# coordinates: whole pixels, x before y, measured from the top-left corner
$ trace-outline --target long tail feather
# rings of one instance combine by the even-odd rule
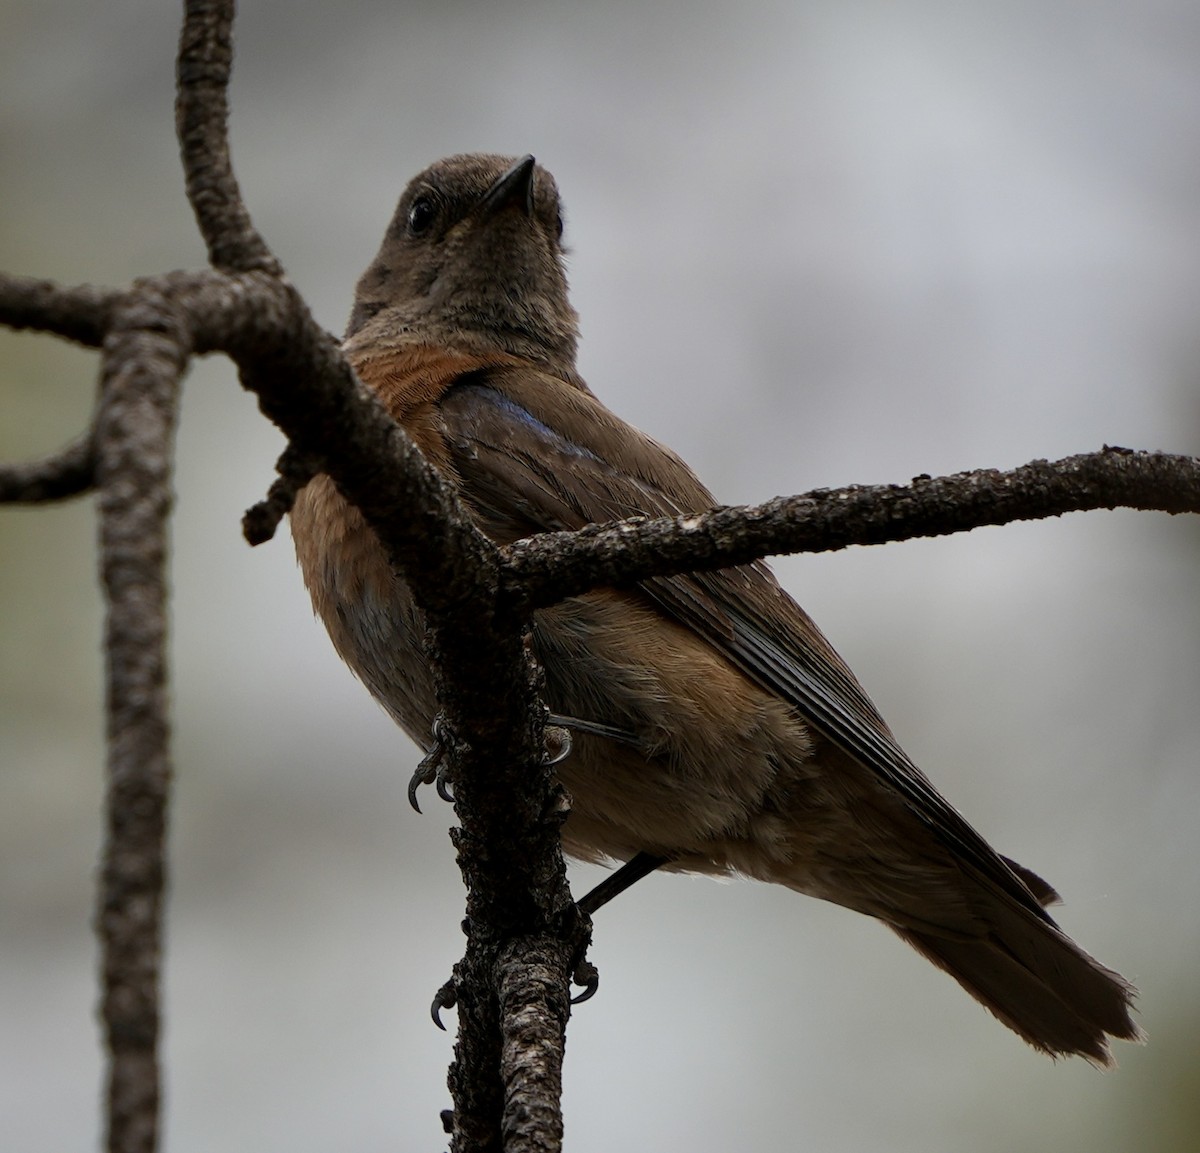
[[[890,926],[924,956],[951,975],[998,1018],[1035,1047],[1052,1055],[1078,1054],[1100,1067],[1112,1066],[1108,1037],[1140,1042],[1144,1035],[1129,1014],[1136,991],[1123,977],[1094,960],[1052,923],[1021,907],[1006,895],[992,890],[984,920],[990,929],[978,938],[946,937],[900,925]],[[1043,882],[1042,900],[1054,892]]]

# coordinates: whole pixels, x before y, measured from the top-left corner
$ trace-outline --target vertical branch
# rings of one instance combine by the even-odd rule
[[[101,577],[107,604],[105,633],[107,732],[107,826],[96,925],[102,948],[102,1015],[109,1056],[107,1142],[108,1153],[152,1153],[157,1148],[160,1098],[158,1058],[160,961],[166,807],[170,776],[166,681],[166,560],[173,440],[180,378],[189,348],[165,304],[146,295],[140,304],[123,308],[105,344],[96,442],[100,524]]]
[[[232,169],[228,137],[228,87],[232,65],[234,0],[187,0],[177,59],[176,124],[188,196],[214,268],[234,272],[261,271],[281,277],[283,269],[253,226]]]
[[[468,918],[468,942],[463,959],[455,965],[452,979],[456,992],[458,1031],[447,1079],[454,1106],[450,1153],[503,1153],[502,1122],[504,1099],[503,1084],[499,1077],[501,1050],[501,1029],[495,994],[491,981],[494,953],[482,940],[474,924]]]
[[[462,826],[452,834],[467,888],[466,953],[453,972],[459,1031],[448,1082],[454,1102],[453,1153],[557,1153],[562,1144],[561,1081],[571,971],[587,940],[587,919],[575,916],[561,852],[560,829],[570,804],[545,763],[543,711],[537,700],[542,678],[521,638],[520,616],[505,611],[483,614],[472,623],[445,609],[435,629],[440,691],[449,730],[459,738],[450,742],[456,811]]]
[[[546,936],[519,941],[502,951],[496,974],[501,1021],[502,1046],[500,1072],[504,1090],[503,1132],[505,1153],[544,1153],[562,1148],[563,1122],[561,1109],[562,1075],[566,1026],[570,1011],[569,992],[570,949],[562,939]]]

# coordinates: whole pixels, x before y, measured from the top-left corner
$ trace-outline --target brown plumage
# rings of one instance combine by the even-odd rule
[[[551,711],[614,730],[617,738],[582,729],[558,770],[575,803],[564,829],[564,848],[580,858],[625,861],[642,852],[686,871],[747,874],[878,917],[958,981],[1004,1022],[1039,1049],[1109,1064],[1107,1037],[1138,1038],[1129,1014],[1132,986],[1077,948],[1043,909],[1056,895],[1047,883],[994,852],[910,762],[843,661],[762,563],[718,572],[653,579],[630,591],[602,589],[537,613],[533,633]],[[560,244],[561,216],[555,181],[531,160],[472,154],[443,160],[416,177],[404,193],[378,256],[360,280],[345,348],[357,371],[453,485],[484,531],[497,541],[631,516],[700,512],[718,503],[680,458],[606,410],[575,372],[576,317],[568,301]],[[291,523],[305,580],[340,655],[416,742],[426,747],[437,706],[423,653],[421,617],[370,530],[325,477],[317,477],[297,500]]]

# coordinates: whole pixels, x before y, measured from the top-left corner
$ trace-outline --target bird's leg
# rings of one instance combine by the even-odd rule
[[[667,862],[668,858],[658,856],[645,852],[639,852],[577,901],[578,908],[589,916],[635,883]]]
[[[668,859],[644,852],[639,852],[577,902],[577,909],[587,917],[642,878],[665,863]],[[570,732],[574,730],[636,746],[638,742],[634,736],[619,729],[605,724],[552,713],[547,717],[547,733],[561,733],[565,740],[561,749],[550,756],[548,764],[556,764],[569,755],[571,748]],[[583,992],[572,998],[572,1004],[582,1003],[592,997],[598,989],[599,977],[597,969],[585,958],[581,958],[572,976],[572,982],[583,987]]]
[[[635,736],[616,727],[602,723],[549,712],[546,718],[546,737],[547,743],[546,764],[553,766],[568,757],[572,749],[572,731],[587,733],[636,747],[640,744]]]
[[[575,904],[578,911],[588,917],[598,909],[635,883],[667,862],[668,858],[658,856],[645,852],[639,852],[591,890]],[[581,957],[572,975],[572,982],[584,988],[581,993],[571,998],[571,1004],[579,1004],[591,998],[598,989],[599,975],[595,966],[585,958]]]
[[[615,727],[598,722],[558,714],[550,713],[547,717],[547,726],[592,734],[633,746],[639,746],[638,740],[634,735]]]
[[[589,916],[635,883],[667,862],[667,858],[640,851],[576,902],[579,912]],[[553,766],[569,756],[572,748],[571,730],[575,730],[630,744],[636,744],[636,738],[614,726],[551,713],[546,716],[546,763]],[[420,786],[436,782],[437,793],[443,800],[452,801],[447,775],[449,764],[443,717],[438,713],[432,725],[433,743],[415,770],[408,787],[409,804],[418,812],[417,791]],[[574,1005],[587,1000],[597,992],[599,976],[595,966],[581,958],[572,976],[573,983],[583,987],[583,992],[571,1000]],[[431,1007],[433,1021],[441,1028],[440,1011],[455,1005],[456,991],[452,980],[439,989]]]
[[[571,730],[583,732],[632,745],[637,745],[637,739],[631,734],[612,726],[549,712],[546,719],[546,743],[545,764],[552,766],[559,763],[571,754],[573,744]],[[436,790],[442,800],[452,803],[453,797],[448,778],[448,763],[443,718],[439,713],[434,719],[432,727],[433,742],[415,770],[408,787],[408,798],[415,811],[421,812],[417,799],[417,791],[420,786],[436,783]]]

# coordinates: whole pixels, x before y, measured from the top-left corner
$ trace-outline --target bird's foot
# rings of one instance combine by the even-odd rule
[[[419,763],[410,780],[408,787],[408,797],[410,804],[417,813],[421,812],[417,798],[417,791],[421,785],[435,784],[438,796],[444,801],[453,802],[454,798],[450,787],[449,776],[448,744],[443,717],[439,713],[435,718],[432,726],[433,744]]]

